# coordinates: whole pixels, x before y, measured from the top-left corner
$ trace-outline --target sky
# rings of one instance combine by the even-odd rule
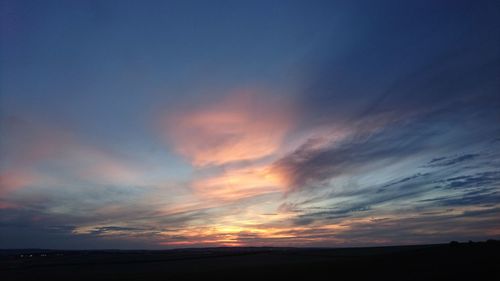
[[[160,249],[189,247],[246,246],[343,247],[435,243],[500,239],[500,4],[495,0],[331,1],[28,1],[0,0],[0,248],[107,249]]]

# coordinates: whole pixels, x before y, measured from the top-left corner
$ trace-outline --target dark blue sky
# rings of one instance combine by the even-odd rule
[[[1,1],[0,90],[0,248],[42,247],[47,248],[154,248],[221,245],[332,246],[427,243],[500,238],[500,5],[493,1],[90,1]]]

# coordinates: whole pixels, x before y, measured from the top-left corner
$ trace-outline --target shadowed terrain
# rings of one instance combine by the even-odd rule
[[[359,280],[363,279],[382,280],[500,280],[500,269],[497,263],[500,258],[500,243],[496,241],[480,242],[456,243],[433,245],[333,249],[321,248],[284,248],[262,247],[180,249],[175,250],[155,251],[140,250],[134,251],[108,250],[81,251],[33,250],[2,250],[0,258],[0,274],[3,280],[196,280],[208,278],[254,279],[263,278],[297,278],[314,280],[321,277],[340,280]]]

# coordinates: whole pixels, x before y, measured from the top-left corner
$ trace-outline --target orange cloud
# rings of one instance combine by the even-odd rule
[[[167,117],[166,124],[167,135],[177,151],[189,159],[195,166],[218,165],[245,160],[254,160],[271,155],[277,151],[281,144],[284,136],[290,127],[292,115],[288,106],[255,93],[241,92],[229,96],[216,103],[186,111],[176,113]]]
[[[237,169],[231,169],[226,171],[219,175],[197,181],[193,185],[196,192],[203,198],[217,199],[225,201],[232,201],[269,193],[282,191],[282,180],[280,176],[272,172],[270,168],[266,166],[261,167],[252,167]]]
[[[184,247],[189,246],[257,246],[286,246],[290,244],[304,246],[327,240],[328,242],[339,244],[346,241],[333,236],[334,234],[344,232],[349,230],[349,226],[337,225],[333,224],[318,226],[313,229],[306,227],[289,226],[273,227],[268,225],[258,224],[245,225],[237,223],[230,225],[222,225],[218,224],[206,226],[195,226],[172,230],[161,231],[159,244],[166,246],[176,247],[180,246]]]

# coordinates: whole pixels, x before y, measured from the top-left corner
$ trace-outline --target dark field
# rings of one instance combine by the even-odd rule
[[[493,241],[488,242],[394,247],[325,249],[287,248],[212,248],[157,251],[120,251],[116,250],[98,251],[14,250],[0,250],[0,280],[196,280],[211,278],[228,280],[285,278],[290,279],[316,280],[320,279],[341,280],[500,280],[500,243]]]

